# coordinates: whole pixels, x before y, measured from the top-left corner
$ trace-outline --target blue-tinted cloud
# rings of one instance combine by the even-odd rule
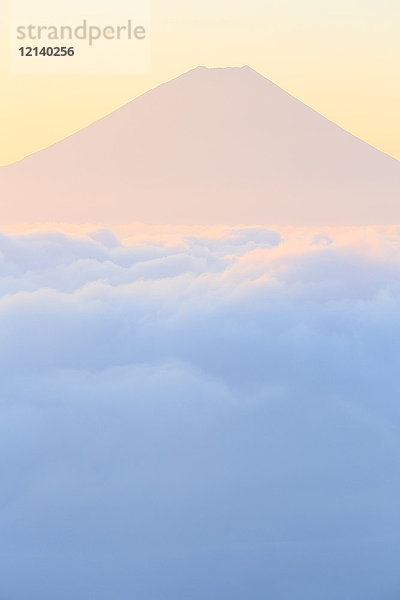
[[[173,245],[165,245],[157,237],[131,247],[122,243],[110,232],[101,231],[80,238],[54,233],[1,237],[0,318],[0,504],[0,596],[17,600],[31,598],[123,599],[215,598],[365,600],[396,599],[400,585],[398,573],[400,468],[398,367],[400,352],[400,242],[393,232],[275,232],[250,230],[227,230],[222,236],[184,235]]]

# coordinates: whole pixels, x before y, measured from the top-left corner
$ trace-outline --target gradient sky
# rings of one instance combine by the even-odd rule
[[[333,3],[322,0],[252,0],[245,2],[204,0],[196,3],[185,0],[171,0],[167,3],[152,0],[152,67],[149,75],[58,76],[10,75],[9,68],[8,31],[7,19],[2,19],[1,40],[1,127],[0,164],[6,164],[49,145],[119,107],[143,92],[198,65],[219,66],[248,64],[310,106],[351,132],[391,155],[400,158],[400,121],[398,115],[400,100],[400,79],[398,73],[400,54],[400,5],[398,0],[337,0]],[[1,4],[2,16],[7,16],[8,6],[3,0]]]

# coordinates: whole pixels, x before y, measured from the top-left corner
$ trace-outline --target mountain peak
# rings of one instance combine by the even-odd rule
[[[213,77],[236,76],[250,75],[269,81],[265,77],[255,70],[248,65],[238,66],[216,67],[211,67],[200,65],[182,74],[179,78],[184,78],[193,75],[207,75]]]

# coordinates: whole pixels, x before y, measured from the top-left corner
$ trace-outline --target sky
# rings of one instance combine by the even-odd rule
[[[43,600],[127,600],[225,599],[394,600],[399,594],[400,515],[399,378],[400,330],[400,226],[332,227],[306,224],[302,227],[187,224],[128,224],[115,204],[116,224],[43,223],[20,210],[17,223],[3,219],[0,237],[0,598]],[[10,75],[6,19],[1,21],[1,164],[9,163],[50,144],[96,120],[150,88],[196,66],[249,65],[310,106],[385,152],[400,158],[399,3],[394,1],[263,0],[204,2],[154,0],[152,7],[152,65],[148,75]],[[91,223],[97,219],[98,198],[92,194]]]
[[[249,65],[322,114],[381,150],[400,159],[400,121],[397,116],[400,99],[400,80],[397,67],[400,59],[400,4],[395,0],[338,0],[334,3],[323,0],[250,0],[246,2],[172,0],[167,3],[156,0],[151,3],[151,68],[146,75],[11,75],[8,22],[9,6],[2,0],[1,51],[0,67],[1,87],[0,109],[1,129],[0,164],[7,164],[53,143],[105,115],[149,89],[196,66],[232,66]]]

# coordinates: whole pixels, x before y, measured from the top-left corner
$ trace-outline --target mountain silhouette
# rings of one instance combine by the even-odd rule
[[[199,67],[146,93],[104,118],[48,148],[0,169],[0,223],[43,221],[89,222],[117,223],[139,221],[161,224],[204,224],[221,223],[311,225],[389,224],[400,221],[400,162],[377,150],[326,119],[248,67],[211,69]]]

